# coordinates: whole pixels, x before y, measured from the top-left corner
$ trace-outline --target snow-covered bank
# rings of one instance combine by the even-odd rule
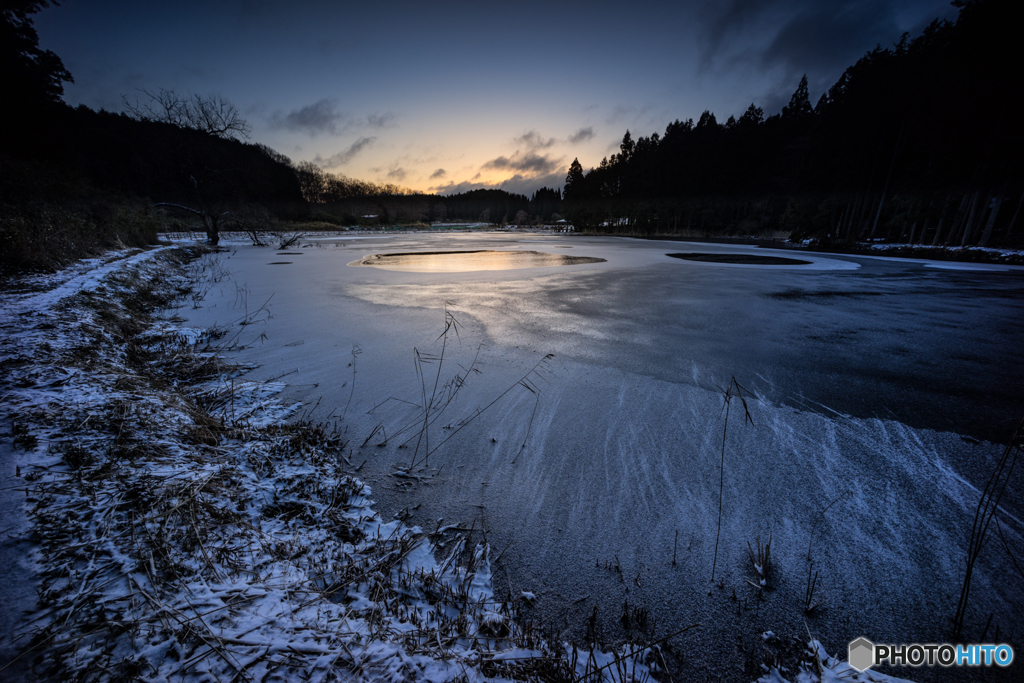
[[[1002,265],[1017,268],[1024,268],[1024,249],[999,248],[970,246],[957,247],[953,246],[898,243],[862,242],[851,245],[822,245],[812,240],[807,243],[811,250],[832,253],[841,253],[862,256],[880,256],[930,261],[929,266],[939,268],[970,269],[972,265],[993,267]]]
[[[380,518],[372,509],[369,488],[355,478],[339,433],[294,417],[298,407],[273,399],[281,384],[247,382],[239,369],[224,365],[209,343],[226,332],[185,330],[154,315],[201,281],[221,274],[189,250],[164,249],[91,261],[56,276],[27,280],[11,292],[0,309],[3,416],[16,446],[5,488],[20,495],[32,527],[21,530],[20,548],[29,548],[39,602],[17,628],[16,662],[0,662],[5,677],[101,680],[478,680],[489,678],[644,680],[657,670],[657,647],[628,646],[611,655],[572,648],[550,650],[536,631],[515,622],[515,603],[494,598],[487,545],[457,526],[430,533]]]

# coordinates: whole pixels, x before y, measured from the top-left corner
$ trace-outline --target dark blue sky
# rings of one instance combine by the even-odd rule
[[[543,185],[559,187],[574,156],[588,169],[615,150],[627,127],[636,136],[662,132],[670,120],[691,118],[710,108],[722,122],[754,102],[771,114],[785,105],[803,73],[808,75],[813,100],[837,79],[844,69],[876,44],[891,45],[904,30],[916,34],[934,17],[954,18],[956,11],[943,0],[734,0],[730,2],[524,2],[499,5],[483,2],[314,2],[271,0],[153,3],[69,0],[35,18],[41,45],[59,54],[77,81],[65,87],[67,102],[120,111],[123,97],[145,99],[139,89],[220,94],[235,103],[253,127],[253,138],[297,160],[309,160],[347,176],[440,192],[495,186],[526,194]]]

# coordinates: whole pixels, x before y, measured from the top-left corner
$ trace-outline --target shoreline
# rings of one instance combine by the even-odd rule
[[[812,244],[794,243],[775,238],[731,237],[695,237],[672,235],[620,235],[645,240],[702,243],[760,247],[788,251],[802,251],[812,253],[913,259],[1024,266],[1024,249],[1001,249],[969,246],[961,247],[914,245],[895,243],[879,243],[861,242],[853,244]]]

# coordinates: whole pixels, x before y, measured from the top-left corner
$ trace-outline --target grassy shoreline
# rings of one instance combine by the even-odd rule
[[[0,361],[5,370],[5,422],[11,422],[19,488],[32,525],[27,535],[38,580],[39,606],[22,622],[22,657],[0,667],[35,679],[128,680],[292,680],[295,676],[341,679],[476,680],[486,677],[574,682],[586,677],[620,681],[647,679],[659,651],[650,645],[626,646],[613,653],[548,647],[537,630],[516,620],[516,601],[498,600],[491,589],[488,547],[458,529],[427,534],[396,521],[384,521],[373,511],[370,490],[356,479],[341,436],[327,426],[295,418],[297,409],[274,399],[280,385],[245,381],[243,369],[224,364],[218,351],[231,341],[230,330],[190,330],[169,314],[197,281],[221,276],[201,247],[167,247],[154,251],[115,254],[65,278],[36,278],[9,307]]]

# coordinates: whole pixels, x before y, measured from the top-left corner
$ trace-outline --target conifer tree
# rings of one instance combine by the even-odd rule
[[[32,15],[57,2],[52,0],[7,0],[0,10],[0,80],[7,106],[29,107],[48,102],[58,102],[63,93],[63,82],[73,82],[73,78],[57,55],[48,50],[40,50],[38,43],[38,35],[33,25]]]
[[[802,120],[813,114],[813,109],[809,97],[807,76],[805,74],[801,79],[797,88],[791,98],[789,104],[782,109],[782,119],[795,121]]]
[[[576,157],[570,166],[563,191],[563,197],[567,198],[571,197],[576,198],[581,198],[584,177],[583,168]]]

